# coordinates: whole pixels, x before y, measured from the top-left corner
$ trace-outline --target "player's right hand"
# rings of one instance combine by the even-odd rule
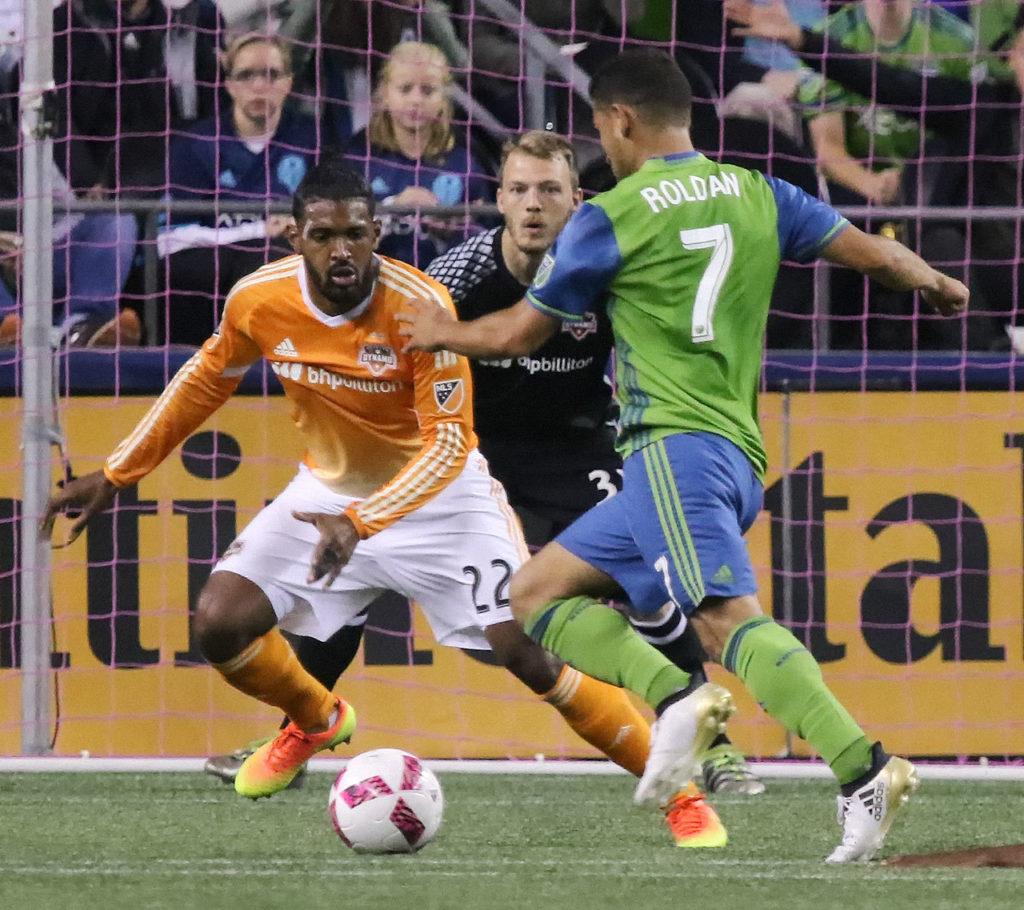
[[[358,531],[350,518],[343,513],[337,514],[293,511],[292,515],[297,520],[311,524],[316,528],[320,536],[311,558],[311,566],[306,580],[310,585],[324,578],[323,589],[329,589],[351,557],[360,539]]]
[[[58,489],[49,498],[46,510],[40,524],[40,535],[46,539],[51,536],[54,523],[58,515],[67,512],[78,513],[63,542],[53,545],[57,548],[68,546],[76,540],[91,519],[95,515],[107,510],[112,504],[120,488],[113,484],[101,470],[60,484]]]
[[[400,325],[397,333],[407,339],[401,352],[420,351],[435,352],[445,348],[445,329],[456,320],[450,312],[433,301],[419,298],[413,298],[406,301],[405,308],[395,315]]]
[[[740,24],[730,30],[734,36],[747,37],[757,37],[781,41],[797,49],[803,39],[800,27],[791,17],[783,0],[774,0],[768,4],[754,3],[749,0],[725,0],[724,8],[727,18]]]
[[[945,275],[938,272],[937,287],[930,289],[921,289],[922,298],[943,316],[955,316],[965,311],[969,302],[970,292],[968,287],[958,280]]]

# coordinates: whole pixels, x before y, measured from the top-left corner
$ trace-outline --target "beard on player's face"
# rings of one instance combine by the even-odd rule
[[[371,260],[359,265],[351,259],[330,262],[325,265],[318,265],[308,256],[304,256],[307,273],[317,291],[325,298],[334,304],[354,306],[363,300],[369,292],[372,285]],[[344,285],[338,285],[339,280],[348,282]]]
[[[358,304],[370,293],[376,274],[374,253],[380,229],[367,201],[361,197],[339,200],[314,198],[305,203],[303,214],[289,232],[293,249],[302,256],[310,286],[323,298],[335,305],[347,309]]]
[[[546,252],[550,247],[567,219],[567,217],[560,220],[529,213],[521,216],[513,222],[506,221],[506,227],[516,248],[526,254],[534,254]]]

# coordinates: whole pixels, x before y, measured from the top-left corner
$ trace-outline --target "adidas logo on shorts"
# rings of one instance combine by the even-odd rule
[[[712,578],[713,582],[720,584],[731,584],[734,579],[733,573],[731,569],[727,564],[722,564]]]
[[[299,357],[298,352],[290,338],[286,337],[273,349],[273,354],[277,356],[288,357]]]

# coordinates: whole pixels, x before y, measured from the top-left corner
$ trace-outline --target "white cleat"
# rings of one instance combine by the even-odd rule
[[[907,802],[919,783],[915,767],[908,760],[892,756],[877,775],[848,797],[838,796],[837,820],[843,828],[842,841],[826,860],[827,864],[839,864],[871,861],[881,847],[896,814]]]
[[[652,727],[651,745],[644,773],[635,789],[634,802],[638,805],[663,805],[699,771],[701,760],[711,743],[725,728],[726,722],[736,709],[731,695],[725,688],[712,683],[705,683],[689,695],[665,709]]]

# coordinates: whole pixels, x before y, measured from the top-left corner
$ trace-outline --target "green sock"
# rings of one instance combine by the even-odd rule
[[[750,692],[771,716],[811,745],[828,763],[841,785],[857,779],[872,767],[871,744],[859,726],[826,686],[819,665],[807,649],[786,629],[767,617],[757,617],[737,626],[726,641],[722,664],[742,680]]]
[[[579,671],[595,678],[634,692],[654,709],[664,700],[689,685],[690,675],[677,667],[639,636],[622,614],[593,598],[583,596],[549,603],[531,616],[525,627],[526,633],[534,640]]]

